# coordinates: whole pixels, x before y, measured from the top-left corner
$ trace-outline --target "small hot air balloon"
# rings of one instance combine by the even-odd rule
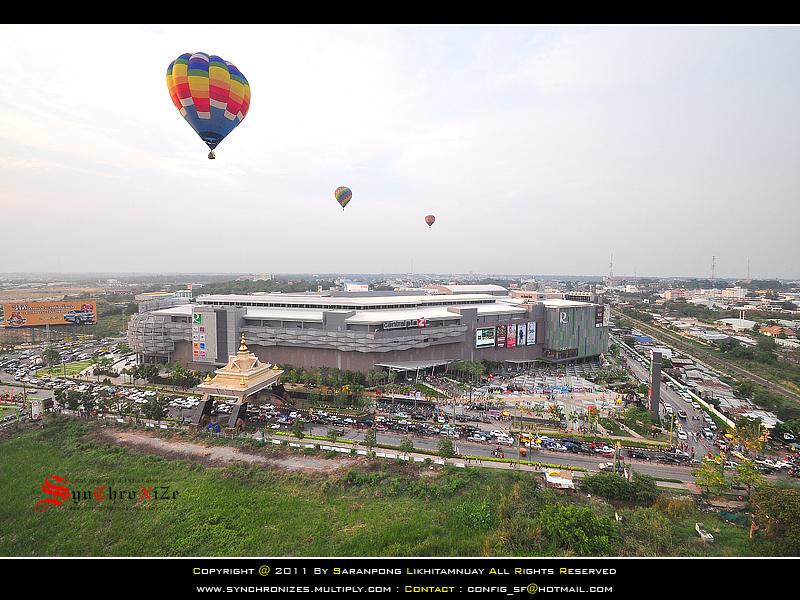
[[[341,206],[343,210],[352,198],[352,192],[349,188],[345,186],[341,186],[336,189],[334,194],[337,201]]]
[[[437,218],[433,215],[428,215],[424,218],[425,222],[429,227],[430,228],[434,223],[436,219]]]
[[[168,66],[166,79],[170,96],[175,106],[210,149],[208,159],[214,159],[214,148],[246,117],[250,103],[250,87],[244,75],[231,63],[217,56],[200,52],[193,54],[182,54]]]

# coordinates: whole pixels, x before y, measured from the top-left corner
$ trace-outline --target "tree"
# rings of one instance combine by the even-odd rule
[[[304,438],[304,424],[300,419],[295,419],[292,425],[291,434],[300,439]]]
[[[168,403],[167,399],[161,396],[153,396],[142,407],[142,414],[145,418],[153,420],[160,421],[167,416],[167,409]]]
[[[327,435],[328,439],[332,442],[336,442],[338,438],[338,434],[336,430],[332,428],[328,430]]]
[[[800,488],[783,488],[773,485],[764,485],[755,489],[751,497],[751,505],[754,522],[767,537],[779,544],[778,554],[797,556],[800,552]]]
[[[763,447],[764,443],[763,438],[764,429],[760,418],[751,418],[743,416],[736,420],[734,434],[736,441],[743,445],[748,449],[759,450]]]
[[[60,361],[60,355],[58,351],[53,347],[49,346],[44,354],[44,358],[46,362],[51,369],[56,363]]]
[[[82,398],[81,393],[74,390],[70,390],[67,395],[67,407],[69,410],[76,411]]]
[[[730,485],[723,472],[721,466],[722,457],[717,457],[717,460],[705,460],[691,472],[695,478],[695,483],[700,486],[705,488],[707,494],[718,494],[729,487]]]
[[[370,429],[365,433],[364,440],[364,445],[370,448],[376,447],[377,441],[375,431],[374,429]]]
[[[736,473],[733,479],[740,484],[745,485],[749,493],[752,489],[761,485],[765,482],[765,478],[757,468],[755,464],[751,461],[744,461],[736,467]]]
[[[447,458],[451,458],[455,456],[455,451],[452,440],[445,438],[439,441],[438,448],[438,453],[440,457]]]
[[[400,451],[406,454],[410,453],[414,451],[414,445],[412,440],[408,437],[404,437],[401,441],[399,447]]]

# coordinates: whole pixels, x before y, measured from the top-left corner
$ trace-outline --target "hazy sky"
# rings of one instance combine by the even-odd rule
[[[615,274],[710,276],[712,254],[716,255],[718,277],[745,276],[749,256],[752,277],[799,277],[800,268],[800,31],[796,28],[558,28],[147,26],[26,27],[0,25],[0,271],[139,271],[406,272],[450,272],[605,274],[613,251]],[[167,64],[183,52],[215,53],[236,64],[251,84],[252,100],[248,117],[218,148],[216,161],[206,160],[207,148],[173,106],[164,83]],[[344,214],[332,196],[337,185],[350,185],[355,195]],[[438,218],[430,231],[422,219],[430,212]]]

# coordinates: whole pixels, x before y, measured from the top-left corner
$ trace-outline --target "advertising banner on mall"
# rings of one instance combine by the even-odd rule
[[[496,339],[496,347],[500,348],[504,348],[506,346],[507,330],[507,324],[502,324],[497,326]]]
[[[507,348],[512,348],[516,346],[517,332],[517,324],[509,324],[508,327],[507,345],[506,343]]]
[[[526,345],[535,345],[536,341],[536,322],[529,322],[527,325],[527,338]]]
[[[526,323],[522,323],[517,326],[517,338],[516,342],[517,346],[526,346]]]
[[[494,347],[495,345],[495,327],[485,327],[483,328],[477,328],[475,334],[475,348]]]
[[[603,326],[604,322],[604,305],[599,305],[595,307],[595,327],[598,328]]]

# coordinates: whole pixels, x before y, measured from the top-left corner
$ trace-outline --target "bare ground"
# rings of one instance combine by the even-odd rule
[[[199,443],[164,439],[139,432],[105,430],[102,435],[106,440],[171,458],[188,458],[212,464],[225,464],[238,461],[253,464],[258,464],[288,471],[323,472],[331,472],[357,464],[359,460],[348,458],[323,458],[292,453],[282,456],[265,456],[248,452],[228,446],[207,446]]]

